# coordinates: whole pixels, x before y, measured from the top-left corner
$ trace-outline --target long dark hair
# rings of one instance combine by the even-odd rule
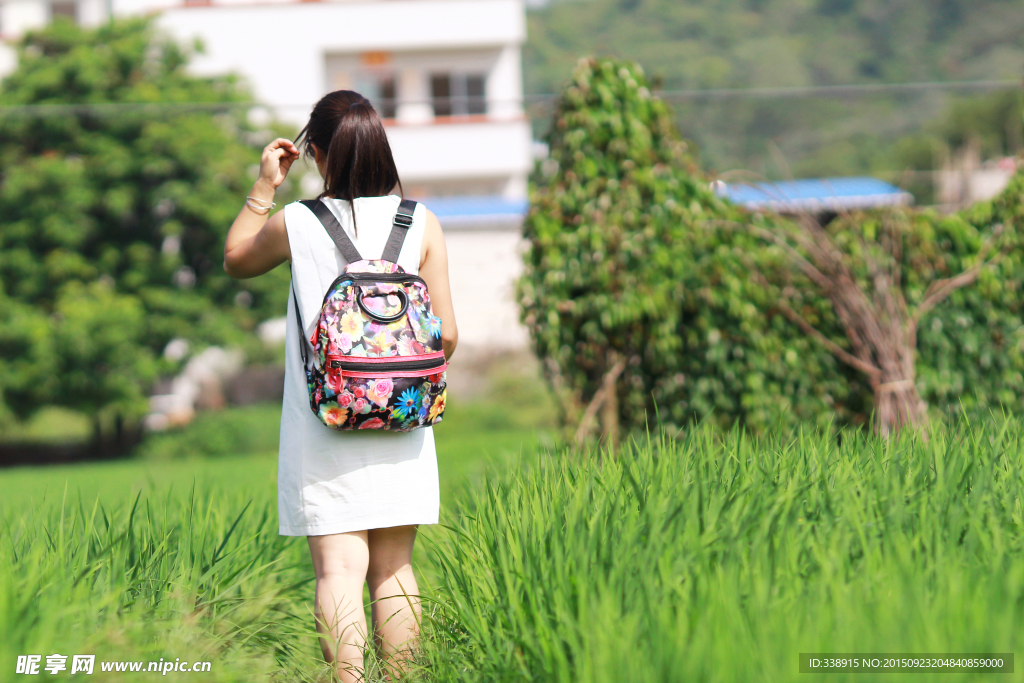
[[[315,161],[314,145],[326,155],[323,196],[349,200],[354,229],[355,225],[354,199],[361,197],[389,195],[397,185],[400,193],[404,194],[388,140],[381,120],[369,100],[354,91],[340,90],[325,95],[314,107],[307,124],[296,139],[296,145],[303,144],[306,156]]]

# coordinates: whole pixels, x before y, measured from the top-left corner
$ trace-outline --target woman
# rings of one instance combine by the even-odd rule
[[[418,525],[437,523],[439,504],[437,468],[432,427],[407,432],[338,432],[324,426],[310,410],[304,371],[297,333],[286,338],[286,368],[279,456],[279,514],[281,535],[307,536],[316,578],[314,611],[325,659],[335,663],[341,681],[360,680],[366,629],[362,599],[364,582],[369,584],[375,640],[393,666],[401,666],[418,634],[419,605],[411,558]],[[302,144],[325,182],[321,200],[330,208],[364,257],[379,259],[400,201],[401,184],[381,120],[368,100],[351,90],[330,93],[319,101],[295,143]],[[288,303],[288,331],[296,330],[298,312],[308,340],[318,318],[324,294],[347,263],[311,210],[296,201],[271,217],[274,196],[300,152],[297,144],[278,138],[263,150],[259,177],[226,237],[224,270],[234,278],[256,277],[289,260],[296,297]],[[434,314],[442,319],[441,337],[446,358],[450,358],[457,341],[444,238],[436,216],[418,204],[398,262],[408,273],[417,273],[427,282]]]

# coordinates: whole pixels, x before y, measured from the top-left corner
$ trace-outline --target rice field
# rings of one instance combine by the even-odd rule
[[[439,538],[434,548],[436,607],[429,622],[425,664],[433,680],[468,682],[634,683],[700,681],[839,681],[861,679],[865,674],[799,674],[798,653],[1012,653],[1021,642],[1024,613],[1024,454],[1024,423],[1008,419],[977,427],[963,424],[935,433],[928,442],[909,434],[885,442],[859,432],[841,435],[810,433],[752,441],[739,432],[719,434],[702,427],[676,439],[643,440],[610,457],[606,454],[565,452],[544,457],[534,466],[492,478],[471,496],[449,533]],[[933,680],[938,674],[871,674],[870,680]],[[994,674],[941,674],[941,680],[990,680]],[[999,680],[1021,680],[1018,674],[995,674]]]
[[[488,474],[467,454],[463,470],[446,474],[445,525],[424,530],[419,569],[426,594],[423,648],[411,681],[486,681],[615,682],[850,680],[854,675],[796,673],[799,652],[1013,652],[1019,643],[1024,606],[1022,491],[1024,422],[1004,418],[980,426],[954,425],[924,441],[909,434],[886,442],[859,433],[782,435],[761,440],[699,427],[677,438],[644,439],[616,453],[557,451],[525,432],[507,436],[510,451],[492,459]],[[169,678],[211,681],[329,681],[328,669],[320,659],[309,611],[312,575],[304,541],[278,537],[271,454],[194,461],[113,463],[94,466],[94,490],[62,492],[59,469],[0,472],[0,680],[27,680],[13,673],[19,654],[96,654],[97,666],[92,676],[55,674],[85,680],[124,680],[125,673],[99,671],[99,661],[210,661],[209,673],[167,673]],[[453,421],[452,442],[473,443],[474,430]],[[870,680],[932,680],[936,675],[874,674]],[[943,674],[942,681],[988,679],[990,674]],[[526,444],[523,458],[511,457],[516,443]],[[47,492],[43,498],[27,496],[33,486]],[[163,478],[140,474],[168,467]]]

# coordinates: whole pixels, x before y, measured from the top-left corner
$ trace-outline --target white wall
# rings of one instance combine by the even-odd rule
[[[19,38],[26,31],[44,26],[50,21],[49,3],[38,0],[5,0],[0,6],[0,29],[4,38],[9,39]]]
[[[353,75],[359,72],[380,77],[386,75],[396,77],[397,83],[398,123],[431,123],[434,118],[430,97],[430,73],[472,74],[486,74],[487,115],[489,119],[504,120],[523,118],[521,59],[519,44],[493,46],[487,49],[383,50],[385,62],[374,66],[364,65],[361,52],[327,53],[326,58],[326,89],[357,89]]]
[[[107,21],[108,15],[108,9],[107,0],[78,0],[77,5],[77,20],[80,25],[88,27],[93,27],[98,26]]]
[[[502,50],[495,65],[489,74],[485,90],[488,103],[488,112],[491,117],[497,119],[521,119],[524,115],[522,104],[523,95],[522,80],[521,52],[518,45],[506,45]]]
[[[496,232],[472,232],[450,231],[445,234],[453,301],[459,333],[459,345],[474,350],[520,350],[528,348],[528,333],[519,322],[518,306],[515,302],[514,283],[522,271],[521,251],[523,247],[522,238],[518,231]]]
[[[13,72],[17,64],[17,54],[13,48],[0,42],[0,79]]]

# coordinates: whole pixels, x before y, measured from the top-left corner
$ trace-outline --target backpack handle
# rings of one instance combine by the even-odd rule
[[[409,303],[408,297],[404,291],[400,289],[392,293],[388,293],[388,296],[395,295],[401,299],[402,304],[400,310],[395,314],[388,316],[381,315],[370,310],[364,302],[365,294],[362,287],[357,285],[358,292],[356,299],[360,309],[370,318],[381,323],[388,324],[400,320],[406,313],[408,309]]]

